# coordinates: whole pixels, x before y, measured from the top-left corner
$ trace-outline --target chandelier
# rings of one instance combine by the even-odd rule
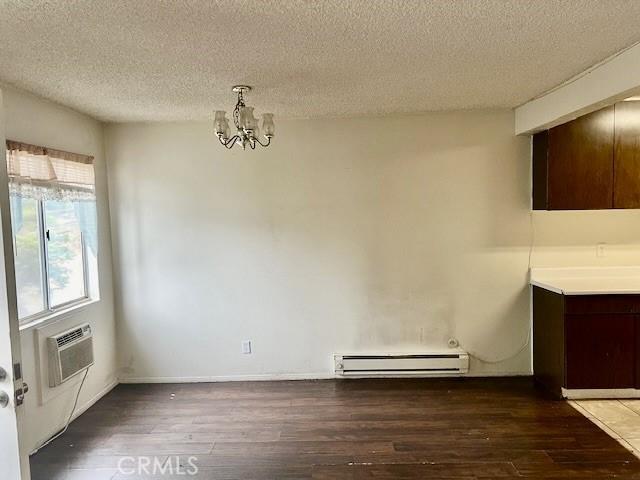
[[[214,126],[215,133],[222,145],[229,149],[236,145],[240,145],[244,150],[248,146],[253,150],[258,145],[265,147],[269,146],[275,130],[272,113],[267,113],[263,114],[262,127],[262,135],[267,140],[263,143],[260,139],[260,130],[258,122],[253,113],[254,107],[245,106],[244,94],[252,89],[250,86],[240,85],[232,87],[232,91],[237,93],[237,102],[233,112],[233,122],[238,133],[230,137],[230,129],[228,120],[225,111],[215,111]]]

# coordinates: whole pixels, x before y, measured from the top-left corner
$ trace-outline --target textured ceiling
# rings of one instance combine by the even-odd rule
[[[260,112],[273,111],[277,116],[296,117],[338,116],[452,109],[515,107],[639,40],[640,0],[393,0],[261,1],[53,0],[48,2],[0,0],[0,80],[36,93],[107,121],[204,119],[216,108],[231,109],[235,101],[229,87],[240,82],[256,87],[248,99]]]

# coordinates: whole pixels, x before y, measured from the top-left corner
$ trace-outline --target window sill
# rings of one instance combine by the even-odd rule
[[[49,312],[41,316],[31,319],[26,323],[19,326],[20,333],[37,327],[41,327],[63,319],[85,309],[86,307],[99,302],[99,299],[88,298],[59,309],[53,312]]]

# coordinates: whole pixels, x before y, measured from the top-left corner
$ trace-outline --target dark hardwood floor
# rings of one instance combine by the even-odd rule
[[[497,379],[411,379],[229,383],[162,385],[120,385],[72,424],[66,434],[31,458],[33,480],[94,480],[143,478],[216,479],[437,479],[460,480],[534,478],[539,479],[640,479],[640,461],[565,402],[546,399],[535,390],[529,378]],[[156,475],[145,475],[145,464],[149,472],[157,460]],[[190,477],[195,464],[199,473]]]

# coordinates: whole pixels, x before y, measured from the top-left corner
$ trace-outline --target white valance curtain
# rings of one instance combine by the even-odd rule
[[[24,143],[7,140],[7,163],[10,193],[22,197],[49,200],[95,201],[95,177],[93,163],[93,157],[41,147]]]
[[[13,197],[11,211],[13,228],[15,232],[19,231],[22,225],[23,212],[22,207],[23,200],[30,199],[40,200],[73,201],[75,214],[88,247],[97,255],[97,226],[95,184],[93,157],[7,140],[7,165],[10,193]]]

